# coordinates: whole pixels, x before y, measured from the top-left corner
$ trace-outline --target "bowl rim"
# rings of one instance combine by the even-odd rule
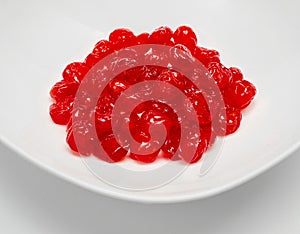
[[[179,203],[198,200],[207,198],[218,195],[225,192],[237,187],[255,178],[263,173],[267,171],[287,158],[300,148],[300,139],[282,153],[265,164],[261,166],[249,173],[241,177],[221,186],[210,189],[206,191],[196,192],[192,192],[188,193],[169,196],[157,196],[145,195],[141,196],[132,194],[122,193],[120,189],[119,192],[112,190],[95,186],[75,178],[65,173],[47,165],[44,163],[36,159],[3,136],[0,135],[0,142],[5,146],[6,146],[20,156],[40,168],[56,176],[57,177],[94,193],[121,200],[135,202],[149,204],[166,204]]]

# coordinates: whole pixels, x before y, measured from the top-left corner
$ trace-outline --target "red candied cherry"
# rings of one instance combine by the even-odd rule
[[[102,55],[103,57],[110,53],[114,51],[113,48],[113,47],[112,43],[106,40],[100,40],[95,46],[93,50],[94,55],[95,54],[99,54],[99,56]]]
[[[171,39],[173,35],[173,34],[172,30],[168,27],[159,27],[152,32],[149,37],[149,43],[156,44],[158,44],[171,45],[175,43],[172,43]]]
[[[77,145],[76,145],[74,136],[72,128],[69,128],[68,132],[67,130],[67,135],[66,139],[67,143],[72,151],[79,153],[78,152],[78,150]]]
[[[243,80],[243,75],[240,69],[235,67],[230,67],[229,70],[231,71],[232,75],[232,82],[240,81]]]
[[[116,49],[119,49],[135,45],[137,44],[136,37],[133,33],[133,32],[128,29],[124,28],[120,28],[113,31],[109,36],[109,41],[114,45]]]
[[[101,157],[99,158],[108,162],[117,162],[122,161],[125,157],[127,155],[128,151],[126,150],[121,146],[119,144],[116,140],[113,134],[108,134],[101,142],[101,144],[103,148],[107,154],[108,158],[107,159],[106,155],[102,155],[98,154],[94,156]]]
[[[200,134],[195,133],[197,134],[193,135],[190,131],[187,134],[187,138],[183,140],[184,141],[180,143],[179,151],[179,155],[185,162],[190,163],[194,163],[200,160],[202,156],[207,149],[207,145],[208,141],[205,139],[201,138]],[[196,128],[196,126],[189,126],[192,128]]]
[[[184,90],[185,86],[185,81],[181,74],[175,71],[167,69],[164,69],[158,77],[157,80],[167,82],[175,86],[181,90]]]
[[[92,131],[93,127],[93,124],[88,121],[82,120],[77,120],[72,123],[72,127],[69,128],[67,132],[67,142],[72,150],[79,153],[82,155],[87,156],[92,154],[94,149],[95,143],[97,143]]]
[[[104,58],[104,56],[100,54],[96,53],[91,53],[85,58],[85,62],[88,66],[92,67],[102,59]]]
[[[207,149],[212,146],[215,142],[217,136],[215,132],[213,131],[213,127],[211,126],[215,123],[209,123],[211,124],[201,125],[200,132],[200,138],[201,140],[206,142],[207,144]]]
[[[150,80],[157,80],[159,76],[163,70],[163,68],[158,66],[142,66],[136,74],[136,77],[137,75],[139,81]]]
[[[99,98],[99,99],[97,103],[96,110],[98,114],[103,115],[107,115],[111,114],[114,107],[115,99],[112,95],[108,94],[107,95],[105,89],[103,93]]]
[[[57,102],[64,100],[65,98],[70,96],[74,97],[76,93],[79,86],[79,83],[74,81],[67,81],[63,80],[58,82],[52,87],[52,88],[50,91],[50,96]]]
[[[208,67],[208,70],[212,77],[215,81],[217,85],[218,85],[220,89],[223,89],[227,87],[231,84],[231,79],[232,75],[229,69],[228,69],[220,63],[216,62],[212,62],[214,63],[210,63]]]
[[[72,82],[72,81],[76,81],[78,82],[82,81],[89,69],[88,68],[85,63],[78,62],[74,62],[70,64],[64,69],[62,75],[64,79],[64,80]]]
[[[186,26],[179,26],[174,33],[173,37],[176,44],[182,44],[184,45],[191,50],[192,50],[196,47],[197,43],[197,39],[196,35],[192,29],[190,27]]]
[[[211,122],[211,115],[207,104],[203,96],[201,98],[201,95],[198,95],[198,97],[193,97],[190,99],[186,98],[182,104],[179,104],[183,106],[178,108],[184,108],[184,111],[186,111],[186,115],[185,118],[190,121],[195,121],[192,114],[194,110],[196,112],[199,124],[207,124]]]
[[[187,160],[188,163],[192,164],[197,162],[201,159],[203,155],[206,151],[207,149],[207,145],[205,141],[199,141],[197,148],[197,150],[193,158]],[[184,160],[186,159],[184,158],[183,158]]]
[[[98,114],[96,110],[95,117],[95,124],[98,138],[101,140],[102,140],[104,135],[108,132],[112,131],[111,119],[111,115],[102,114]]]
[[[102,59],[111,53],[115,51],[114,50],[112,43],[106,40],[100,40],[95,46],[92,53],[91,53],[86,57],[85,62],[88,65],[86,66],[92,67]]]
[[[54,103],[50,106],[50,115],[52,119],[56,124],[65,125],[69,122],[71,116],[71,112],[73,103],[73,98],[68,98],[60,102]]]
[[[180,141],[181,133],[181,128],[180,124],[176,124],[168,131],[168,135],[166,140],[164,144],[161,149],[160,154],[163,158],[170,159],[175,161],[180,159],[178,156],[178,155],[179,154],[175,155],[178,149]]]
[[[175,46],[170,49],[170,53],[172,61],[173,59],[177,62],[174,62],[175,67],[177,67],[180,63],[179,70],[185,74],[189,74],[190,72],[194,70],[191,67],[192,62],[193,64],[193,58],[192,54],[188,48],[184,45],[180,44],[176,44]]]
[[[213,62],[220,62],[220,60],[219,56],[220,56],[218,51],[210,49],[208,49],[201,47],[196,47],[193,52],[193,54],[197,60],[198,59],[205,67],[208,67],[209,64]]]
[[[137,44],[147,44],[149,41],[149,33],[142,33],[138,35],[136,39],[137,39]]]
[[[142,163],[150,163],[154,162],[157,158],[159,153],[159,151],[156,151],[156,152],[146,155],[141,155],[133,153],[130,153],[129,157],[132,158],[132,159]]]
[[[129,86],[124,80],[120,79],[112,79],[114,80],[110,81],[108,85],[109,85],[109,90],[112,96],[117,97],[125,90],[129,88]]]
[[[217,117],[218,125],[216,126],[214,126],[214,132],[218,135],[223,136],[225,133],[225,135],[229,135],[235,132],[236,132],[240,125],[242,119],[242,115],[240,110],[236,108],[228,106],[227,105],[225,112],[224,112],[218,116]],[[226,114],[226,116],[223,115]]]
[[[256,94],[256,89],[254,85],[248,81],[246,80],[242,80],[240,81],[234,82],[225,92],[226,102],[240,109],[243,109],[247,107],[251,102]]]

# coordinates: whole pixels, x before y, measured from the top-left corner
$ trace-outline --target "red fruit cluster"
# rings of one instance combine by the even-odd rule
[[[189,163],[195,163],[201,158],[203,154],[213,143],[216,136],[228,135],[233,133],[239,128],[242,117],[242,112],[252,101],[256,93],[256,89],[253,84],[243,78],[242,72],[237,68],[233,67],[227,68],[220,61],[220,56],[217,51],[197,46],[197,37],[193,30],[186,26],[180,26],[174,32],[168,27],[159,27],[151,33],[143,33],[137,36],[131,31],[127,29],[117,29],[109,35],[109,40],[101,40],[95,46],[92,52],[86,58],[84,62],[74,62],[68,65],[63,72],[63,79],[55,84],[51,89],[50,94],[54,102],[50,107],[50,115],[55,123],[67,126],[67,142],[73,151],[78,152],[74,137],[75,132],[78,138],[76,142],[80,141],[80,155],[94,155],[107,162],[117,162],[129,157],[140,162],[149,163],[155,161],[158,157],[174,160],[182,159]],[[169,68],[148,65],[133,68],[122,73],[109,82],[100,96],[95,111],[95,117],[96,129],[99,140],[108,157],[97,153],[94,146],[96,140],[89,135],[91,124],[87,122],[73,123],[72,118],[73,102],[79,86],[87,73],[95,64],[108,55],[123,48],[141,44],[157,44],[170,46],[188,52],[205,66],[219,88],[222,94],[225,104],[225,110],[220,114],[218,103],[211,103],[209,108],[203,94],[198,92],[193,82],[178,72]],[[154,123],[164,124],[167,132],[167,136],[163,146],[152,153],[147,155],[140,155],[129,151],[130,141],[122,142],[128,148],[120,146],[119,142],[112,132],[111,115],[116,101],[122,92],[134,84],[145,80],[156,80],[166,82],[178,88],[188,97],[187,102],[180,103],[179,108],[183,108],[187,111],[193,107],[197,113],[200,129],[200,134],[193,134],[181,124],[176,113],[166,104],[154,101],[145,102],[136,107],[130,116],[129,129],[134,140],[141,143],[146,147],[151,138],[149,131],[150,125]],[[191,152],[195,145],[191,145],[191,139],[196,139],[196,152]],[[213,121],[220,123],[221,128],[212,128]],[[185,131],[186,139],[180,143],[180,136]],[[166,92],[167,96],[174,97],[167,91],[160,88],[159,92]],[[127,126],[120,126],[120,131],[124,128]],[[174,157],[176,150],[180,153]]]

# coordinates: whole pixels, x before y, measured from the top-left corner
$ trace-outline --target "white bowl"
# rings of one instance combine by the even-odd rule
[[[296,1],[287,4],[283,1],[272,2],[252,1],[245,2],[237,1],[173,1],[169,3],[160,1],[153,1],[146,6],[141,2],[116,1],[110,2],[71,2],[64,4],[28,2],[17,3],[1,3],[0,14],[2,34],[0,38],[0,75],[1,79],[0,94],[0,102],[2,109],[0,117],[0,139],[24,157],[52,173],[92,191],[113,197],[142,202],[163,203],[184,201],[208,197],[227,190],[247,181],[273,166],[285,158],[300,145],[299,99],[300,99],[298,71],[300,58],[299,42],[300,38],[299,25],[300,18],[298,13],[299,5]],[[109,186],[98,179],[89,171],[78,157],[74,157],[68,150],[65,143],[65,128],[53,124],[48,114],[50,100],[48,96],[49,89],[60,78],[61,70],[70,62],[83,59],[97,41],[107,36],[109,32],[118,27],[129,27],[137,33],[154,30],[157,26],[166,25],[174,28],[183,24],[191,25],[198,33],[200,45],[220,50],[222,59],[226,65],[240,67],[248,80],[252,81],[258,89],[258,94],[252,106],[245,112],[241,127],[236,134],[226,137],[221,156],[214,167],[205,176],[199,177],[197,164],[190,167],[177,179],[165,186],[158,189],[138,192],[122,190]]]

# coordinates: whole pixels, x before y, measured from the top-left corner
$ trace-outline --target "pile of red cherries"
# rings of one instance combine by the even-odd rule
[[[118,162],[128,158],[144,163],[150,163],[160,158],[175,160],[182,160],[188,163],[194,163],[200,160],[202,156],[213,144],[216,137],[232,134],[239,128],[242,117],[242,111],[251,103],[256,93],[256,88],[249,81],[245,80],[240,69],[233,67],[227,68],[221,63],[218,51],[197,46],[197,38],[193,30],[187,26],[180,26],[174,32],[168,27],[159,27],[151,33],[143,33],[136,36],[131,30],[122,28],[114,30],[109,36],[109,40],[102,40],[97,43],[92,51],[83,62],[74,62],[67,65],[62,74],[63,79],[53,86],[50,92],[53,103],[50,107],[50,115],[54,123],[67,126],[67,142],[71,150],[75,153],[86,156],[93,155],[106,162]],[[72,115],[74,111],[74,100],[79,87],[89,70],[105,57],[121,49],[137,45],[145,45],[148,44],[158,44],[183,49],[203,64],[219,89],[224,101],[224,116],[211,114],[203,96],[189,92],[194,83],[178,72],[169,68],[151,65],[138,66],[123,72],[109,82],[99,97],[95,110],[95,123],[98,139],[90,138],[88,127],[82,126],[85,124],[72,121]],[[189,136],[180,143],[181,125],[176,114],[169,105],[154,100],[145,102],[135,108],[131,114],[129,125],[130,132],[134,140],[140,143],[147,143],[152,139],[149,130],[151,124],[156,123],[164,124],[167,132],[167,136],[161,148],[147,155],[134,153],[120,145],[112,130],[111,117],[115,102],[125,90],[137,83],[146,80],[154,80],[167,82],[181,90],[189,98],[197,114],[200,128],[200,133],[197,141],[196,152],[189,154],[190,147],[189,139],[194,136]],[[95,139],[100,143],[107,155],[97,154],[95,149]],[[223,131],[213,128],[212,121],[220,122],[224,125]],[[183,104],[180,108],[190,108]],[[74,135],[80,136],[75,141]],[[80,143],[80,149],[76,146]]]

